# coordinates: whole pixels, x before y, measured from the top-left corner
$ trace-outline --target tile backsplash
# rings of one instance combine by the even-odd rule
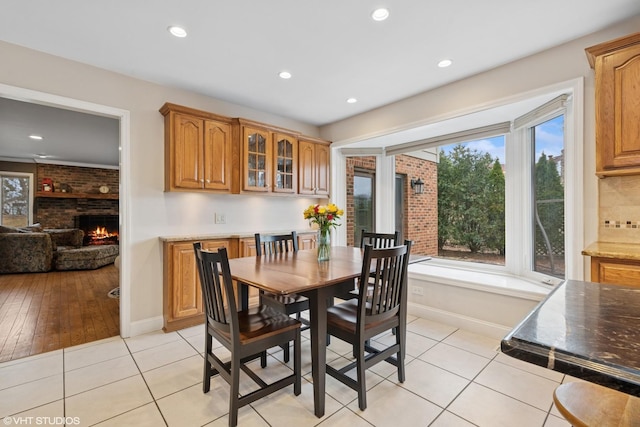
[[[604,220],[604,227],[607,228],[623,228],[634,229],[640,227],[640,221],[632,221],[608,220]]]
[[[626,176],[622,177],[609,177],[599,180],[599,241],[604,242],[633,243],[640,243],[640,176]]]

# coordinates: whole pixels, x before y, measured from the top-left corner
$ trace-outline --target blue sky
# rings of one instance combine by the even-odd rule
[[[563,138],[564,116],[560,116],[537,126],[535,135],[536,143],[536,150],[535,159],[537,160],[543,151],[547,155],[551,155],[555,156],[560,155],[563,147]],[[473,150],[489,153],[494,158],[499,158],[501,164],[505,164],[504,143],[504,136],[499,136],[491,138],[473,141],[462,144]],[[456,144],[440,147],[445,153],[449,153]]]

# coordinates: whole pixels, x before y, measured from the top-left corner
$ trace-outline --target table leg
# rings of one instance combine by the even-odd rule
[[[237,282],[239,298],[239,310],[247,310],[249,306],[249,286],[245,283],[241,282]]]
[[[326,340],[327,298],[332,294],[326,288],[322,288],[311,291],[307,294],[310,304],[310,321],[312,368],[312,373],[314,393],[314,405],[315,415],[319,418],[324,417],[325,405],[325,385],[326,363]]]

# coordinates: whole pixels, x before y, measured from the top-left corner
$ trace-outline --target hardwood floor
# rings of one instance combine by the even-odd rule
[[[45,273],[13,274],[0,275],[0,362],[11,360],[119,335],[119,299],[107,297],[108,292],[119,286],[119,272],[112,264],[95,270],[71,271],[56,271]]]

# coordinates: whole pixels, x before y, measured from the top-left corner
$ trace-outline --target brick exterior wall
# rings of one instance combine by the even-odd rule
[[[347,205],[345,209],[345,220],[342,225],[347,227],[347,245],[356,246],[360,244],[360,242],[354,242],[355,239],[354,234],[354,225],[355,211],[353,195],[354,195],[354,177],[356,169],[360,169],[369,170],[375,173],[376,165],[376,156],[369,156],[365,157],[346,157],[346,185]]]
[[[437,235],[438,231],[437,198],[437,163],[405,155],[398,155],[395,164],[396,173],[405,175],[404,202],[404,229],[401,234],[407,239],[413,240],[414,244],[411,252],[417,254],[437,255]],[[359,245],[359,243],[354,241],[354,209],[353,192],[354,174],[356,169],[370,170],[375,173],[376,163],[375,156],[369,157],[347,157],[346,162],[346,183],[347,205],[345,209],[346,217],[343,223],[347,228],[347,245]],[[411,179],[420,177],[424,182],[424,193],[416,196],[410,186]]]
[[[405,155],[397,155],[395,162],[396,174],[402,174],[406,176],[405,182],[404,197],[405,202],[404,206],[405,228],[403,232],[405,238],[413,241],[412,254],[438,255],[437,237],[438,233],[438,213],[437,172],[437,163]],[[424,194],[416,195],[409,185],[412,178],[420,178],[424,183]]]
[[[74,217],[78,215],[119,215],[119,200],[56,198],[37,198],[34,208],[34,222],[39,223],[46,228],[74,228]],[[42,191],[43,178],[49,178],[61,188],[67,188],[67,192],[97,194],[100,186],[107,185],[111,192],[117,192],[119,187],[119,170],[44,164],[38,164],[35,180],[37,191]]]

